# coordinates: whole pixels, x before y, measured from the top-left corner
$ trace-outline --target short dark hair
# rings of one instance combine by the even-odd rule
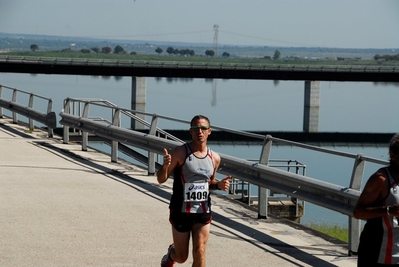
[[[210,128],[210,120],[208,119],[209,118],[203,115],[197,115],[193,117],[190,123],[190,126],[193,126],[194,121],[202,119],[205,119],[208,123]]]
[[[389,151],[395,153],[393,154],[398,154],[399,152],[399,145],[398,147],[397,142],[399,138],[399,133],[397,133],[391,138],[389,146]]]

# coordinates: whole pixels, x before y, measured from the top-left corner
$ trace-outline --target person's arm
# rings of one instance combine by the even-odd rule
[[[385,174],[379,171],[372,175],[367,182],[362,192],[354,209],[353,215],[357,219],[361,219],[365,220],[383,216],[388,214],[387,206],[374,206],[373,204],[377,202],[383,202],[383,199],[387,196],[389,187],[388,184],[388,179]],[[397,213],[397,207],[396,210]]]
[[[167,149],[164,148],[164,153],[163,164],[161,169],[157,171],[157,180],[159,184],[165,183],[173,171],[175,167],[179,165],[181,161],[182,151],[182,146],[175,148],[171,154],[168,153]],[[184,159],[184,154],[183,157]]]
[[[226,191],[228,190],[230,186],[230,182],[228,181],[233,177],[230,175],[228,176],[219,181],[216,178],[216,174],[217,170],[219,167],[221,159],[220,158],[219,154],[212,152],[212,156],[214,164],[214,170],[213,175],[211,179],[211,183],[209,189],[212,190],[221,190]]]

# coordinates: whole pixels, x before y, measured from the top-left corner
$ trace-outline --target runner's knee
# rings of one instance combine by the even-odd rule
[[[174,257],[173,259],[178,263],[184,263],[188,258],[188,251],[183,251],[177,252],[175,249]]]

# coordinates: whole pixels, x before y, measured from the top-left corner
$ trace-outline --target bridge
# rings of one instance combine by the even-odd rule
[[[90,75],[123,76],[132,77],[131,96],[132,109],[141,111],[145,111],[146,77],[169,77],[192,78],[205,78],[214,79],[214,87],[216,87],[216,79],[247,79],[270,80],[295,80],[304,81],[304,95],[303,133],[318,133],[320,98],[320,81],[363,82],[399,82],[399,68],[394,65],[327,65],[311,64],[307,65],[299,64],[272,64],[254,63],[250,64],[205,62],[173,61],[108,60],[73,58],[18,57],[5,55],[0,57],[0,72],[17,73],[51,74],[74,75]],[[387,137],[377,137],[376,140],[385,140]],[[131,128],[137,128],[133,124]],[[334,135],[335,140],[338,135]]]
[[[215,63],[180,61],[156,61],[110,60],[67,58],[16,57],[6,56],[0,56],[0,72],[19,73],[52,74],[77,75],[129,76],[132,77],[169,77],[192,78],[229,79],[285,80],[314,81],[379,82],[399,82],[399,66],[371,65],[317,65],[311,64],[307,65],[299,64],[247,64]]]

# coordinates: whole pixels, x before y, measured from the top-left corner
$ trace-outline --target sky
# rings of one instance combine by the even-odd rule
[[[90,37],[104,39],[118,39],[173,42],[213,43],[217,35],[218,46],[225,45],[303,47],[358,48],[399,48],[399,0],[228,0],[112,0],[0,0],[0,33],[33,34],[80,37]],[[219,26],[216,34],[215,25]]]

